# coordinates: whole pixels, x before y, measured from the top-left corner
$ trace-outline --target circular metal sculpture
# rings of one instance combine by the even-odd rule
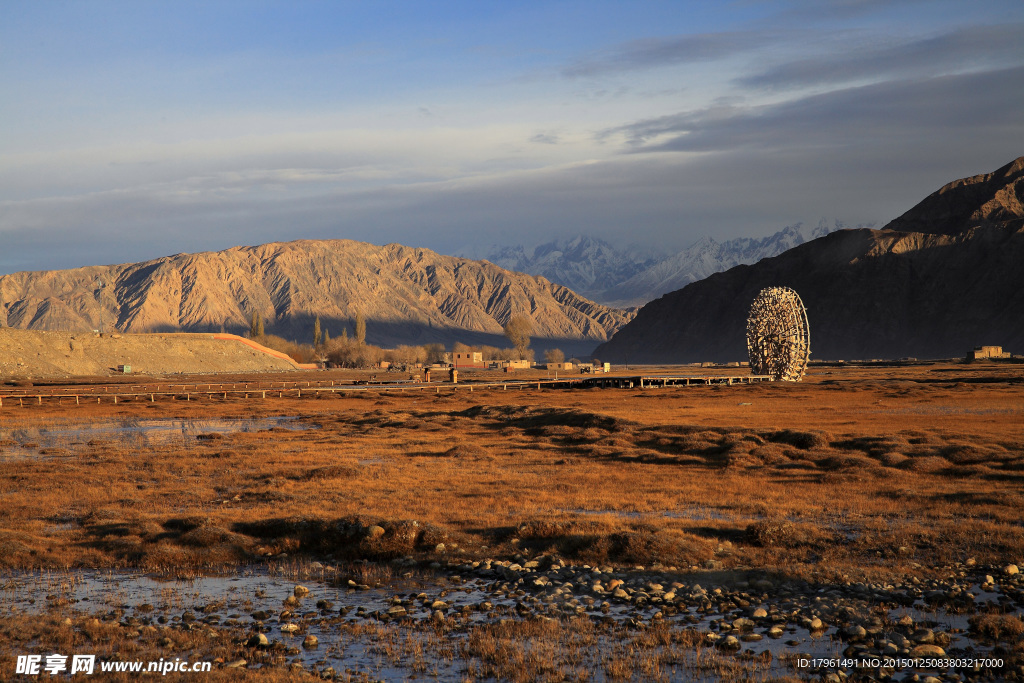
[[[751,373],[761,375],[770,375],[776,380],[799,381],[805,373],[810,355],[809,336],[809,326],[805,307],[795,291],[787,287],[771,287],[762,290],[752,303],[747,322],[747,344]]]

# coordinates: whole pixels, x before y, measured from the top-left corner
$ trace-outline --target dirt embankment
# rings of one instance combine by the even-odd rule
[[[156,374],[291,371],[300,368],[296,363],[271,350],[234,335],[214,334],[108,334],[31,331],[6,328],[0,330],[0,380],[110,375],[116,373],[119,365],[130,365],[132,373]]]

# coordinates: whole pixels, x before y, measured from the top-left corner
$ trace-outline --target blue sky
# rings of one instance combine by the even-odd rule
[[[992,170],[1024,153],[1024,2],[838,0],[703,2],[65,2],[4,0],[0,42],[0,273],[147,259],[166,254],[303,238],[344,238],[425,246],[447,253],[488,244],[533,243],[582,232],[617,242],[671,250],[703,236],[765,235],[797,221],[887,222],[948,180]]]

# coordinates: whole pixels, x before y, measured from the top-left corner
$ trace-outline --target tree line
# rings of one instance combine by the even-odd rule
[[[402,345],[389,349],[366,343],[366,321],[361,312],[356,311],[352,337],[348,336],[348,326],[343,327],[341,336],[332,338],[322,326],[319,315],[313,320],[312,343],[304,344],[266,333],[264,318],[257,312],[253,313],[249,334],[250,338],[270,348],[283,352],[299,363],[329,362],[342,367],[358,368],[378,366],[384,362],[400,365],[431,364],[444,362],[448,349],[442,344]],[[512,316],[504,327],[505,335],[512,345],[509,349],[485,345],[471,346],[456,341],[451,352],[480,352],[485,360],[534,360],[535,355],[530,346],[532,323],[526,316]],[[562,362],[565,354],[556,348],[544,352],[545,362]]]

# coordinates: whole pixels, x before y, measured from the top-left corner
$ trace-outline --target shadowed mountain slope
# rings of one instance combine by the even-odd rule
[[[835,232],[749,266],[739,266],[674,291],[642,308],[635,319],[594,352],[601,360],[632,363],[661,362],[732,361],[746,359],[745,320],[752,300],[762,288],[777,285],[793,287],[807,304],[813,359],[963,356],[973,345],[999,344],[1015,352],[1024,351],[1024,178],[1024,156],[994,172],[950,183],[880,230],[859,229]]]

